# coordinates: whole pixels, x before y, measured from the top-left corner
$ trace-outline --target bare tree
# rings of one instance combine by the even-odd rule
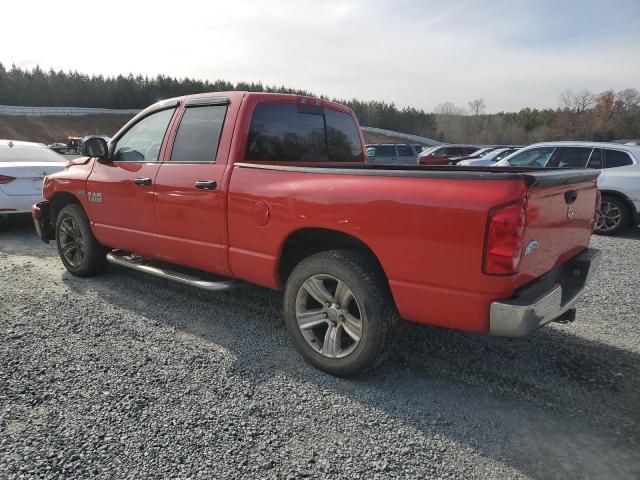
[[[560,95],[560,103],[562,108],[578,115],[592,108],[596,101],[596,96],[586,89],[578,92],[568,89]]]
[[[626,112],[631,112],[635,109],[640,107],[640,93],[636,89],[630,88],[618,92],[616,95],[617,100],[621,102],[623,107]]]
[[[486,108],[486,104],[483,98],[478,98],[468,102],[469,109],[472,115],[477,116],[485,113]]]
[[[463,115],[465,110],[457,106],[450,102],[446,102],[437,105],[434,107],[433,112],[440,115]]]

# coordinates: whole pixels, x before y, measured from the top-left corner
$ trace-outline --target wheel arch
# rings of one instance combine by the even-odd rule
[[[74,195],[68,192],[63,191],[54,193],[50,200],[49,199],[50,204],[49,208],[50,216],[50,223],[55,227],[58,214],[66,205],[72,204],[76,204],[80,206],[84,211],[84,207],[78,198]]]
[[[380,261],[371,248],[362,240],[350,234],[335,230],[323,228],[304,228],[292,231],[283,243],[278,261],[277,270],[278,279],[280,286],[286,284],[288,277],[298,263],[309,256],[319,252],[337,249],[350,249],[363,251],[370,257],[383,277],[387,290],[392,293],[388,283],[388,278]]]

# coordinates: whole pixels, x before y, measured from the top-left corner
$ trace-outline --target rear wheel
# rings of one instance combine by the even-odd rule
[[[375,367],[385,358],[390,331],[397,317],[382,273],[377,265],[366,253],[353,250],[333,250],[312,255],[298,264],[289,277],[285,290],[284,306],[285,320],[295,345],[307,362],[319,369],[331,374],[341,376],[353,375]]]
[[[624,201],[614,196],[607,195],[603,195],[600,207],[598,210],[596,232],[600,234],[609,235],[617,234],[627,228],[630,223],[630,216],[628,207]]]
[[[56,219],[56,243],[60,257],[67,270],[74,275],[82,277],[95,275],[104,272],[108,265],[106,258],[107,249],[98,243],[91,230],[86,214],[80,205],[73,204],[63,207]]]

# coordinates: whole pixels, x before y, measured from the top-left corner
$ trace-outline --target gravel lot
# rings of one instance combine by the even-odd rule
[[[640,478],[640,327],[638,323],[640,280],[640,229],[622,238],[594,237],[593,245],[604,250],[606,257],[599,273],[579,305],[578,319],[573,325],[553,325],[526,339],[495,338],[406,324],[401,325],[391,360],[375,373],[349,380],[332,378],[305,365],[290,345],[281,316],[281,295],[250,285],[229,293],[211,294],[114,267],[101,277],[79,280],[65,272],[53,245],[40,244],[28,219],[19,219],[0,229],[0,478],[425,478]]]

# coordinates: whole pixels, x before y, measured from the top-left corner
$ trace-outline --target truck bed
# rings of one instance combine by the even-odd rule
[[[278,288],[283,284],[278,269],[278,260],[288,239],[302,232],[337,231],[362,242],[378,259],[385,273],[401,316],[417,322],[483,332],[489,332],[489,304],[493,301],[510,298],[514,291],[587,248],[594,221],[597,171],[584,170],[439,166],[429,167],[258,164],[239,162],[229,171],[228,205],[229,260],[234,276],[272,288]],[[483,274],[483,262],[488,216],[494,207],[529,198],[531,208],[524,241],[540,244],[537,251],[523,259],[518,273],[506,277]],[[580,191],[575,220],[567,223],[567,208],[563,195],[566,190]],[[256,205],[268,206],[268,221],[265,225],[256,220]]]

